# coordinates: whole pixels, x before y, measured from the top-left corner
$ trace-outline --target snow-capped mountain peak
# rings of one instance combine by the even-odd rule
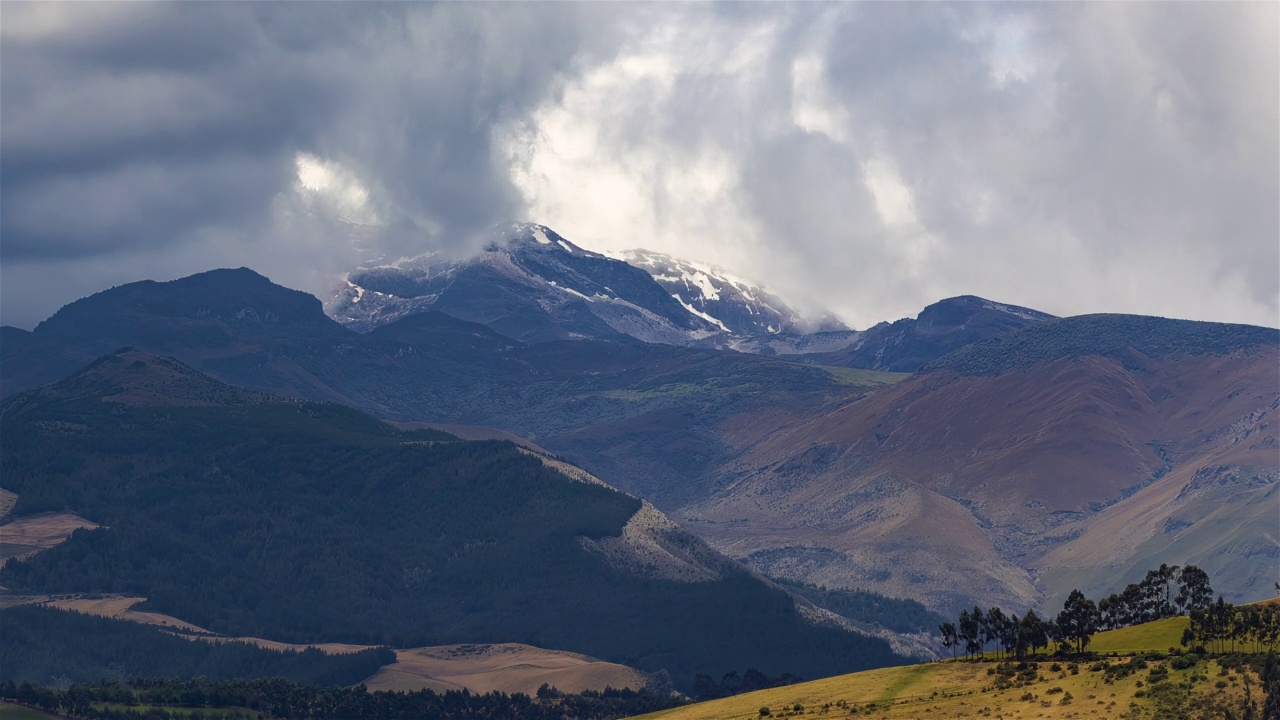
[[[748,336],[799,332],[800,318],[786,303],[757,285],[742,279],[719,267],[680,259],[648,250],[636,249],[610,255],[645,270],[690,312],[711,322],[727,333]]]
[[[483,323],[512,338],[533,341],[589,337],[632,337],[649,342],[688,345],[729,330],[714,318],[669,293],[644,270],[575,245],[546,226],[530,223],[515,223],[495,228],[478,254],[460,261],[429,253],[387,264],[360,267],[348,274],[346,282],[325,305],[331,316],[356,330],[369,330],[413,313],[435,310],[469,321]]]

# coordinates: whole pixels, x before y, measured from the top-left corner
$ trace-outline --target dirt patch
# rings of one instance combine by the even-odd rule
[[[67,597],[50,599],[42,603],[47,606],[92,615],[151,625],[188,634],[214,636],[210,631],[177,618],[159,613],[132,610],[131,607],[147,599],[140,597],[107,596],[99,598]]]
[[[458,689],[463,687],[478,693],[493,691],[520,692],[533,695],[544,682],[566,692],[580,692],[586,689],[600,690],[607,686],[641,688],[645,677],[634,669],[573,653],[517,644],[495,644],[491,645],[456,645],[397,650],[397,663],[384,667],[364,682],[372,690]]]
[[[296,644],[275,641],[252,637],[215,637],[217,638],[206,638],[211,641],[217,641],[246,642],[266,649],[279,650],[290,650],[301,651],[312,648],[318,649],[327,654],[335,655],[342,654],[349,654],[376,647],[371,645],[360,645],[337,643]]]
[[[10,558],[22,559],[53,547],[65,541],[76,530],[81,528],[94,529],[100,526],[84,518],[68,513],[35,515],[19,518],[0,526],[0,567]],[[15,499],[15,495],[7,493]]]
[[[534,695],[542,684],[547,683],[565,692],[580,692],[587,689],[602,690],[606,687],[640,689],[646,677],[637,670],[574,653],[517,644],[475,645],[469,644],[396,650],[397,661],[381,668],[365,682],[369,689],[406,691],[429,689],[439,692],[466,689],[478,693],[496,691]],[[132,610],[146,598],[113,595],[100,597],[32,595],[28,596],[0,596],[0,605],[37,604],[99,616],[155,626],[184,638],[209,642],[245,642],[267,649],[300,651],[314,647],[328,654],[355,653],[375,646],[337,643],[296,644],[251,637],[224,637],[169,615]]]
[[[0,488],[0,520],[9,514],[16,503],[18,496],[14,493]]]

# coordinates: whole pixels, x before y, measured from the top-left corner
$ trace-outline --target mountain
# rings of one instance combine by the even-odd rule
[[[911,358],[925,367],[914,375],[811,364],[812,355],[759,355],[641,342],[629,336],[528,342],[437,311],[419,312],[357,334],[325,316],[319,301],[277,286],[247,271],[218,271],[168,283],[137,283],[75,303],[75,313],[94,321],[45,323],[32,332],[4,330],[0,382],[8,393],[28,387],[98,348],[129,346],[174,357],[211,376],[259,392],[342,402],[389,421],[489,426],[526,438],[641,498],[766,574],[836,588],[865,588],[923,600],[931,609],[948,611],[974,601],[1026,608],[1050,600],[1066,585],[1096,592],[1132,581],[1129,573],[1164,562],[1192,562],[1221,575],[1228,598],[1246,599],[1265,581],[1257,568],[1275,553],[1269,506],[1276,468],[1274,404],[1277,391],[1276,330],[1123,316],[1094,316],[1034,321],[1034,313],[970,297],[941,302],[924,313],[879,357]],[[993,332],[1018,319],[1029,323],[935,358],[947,344],[923,345],[930,336],[955,339],[976,326]],[[180,287],[187,298],[166,301]]]
[[[914,372],[929,363],[971,344],[1053,318],[1054,316],[1031,309],[999,303],[974,296],[961,296],[943,300],[927,307],[914,319],[906,318],[890,323],[881,323],[865,331],[848,337],[847,346],[827,352],[811,352],[805,359],[822,364],[902,372]]]
[[[629,337],[525,343],[490,328],[434,311],[410,314],[363,334],[348,330],[326,316],[316,298],[277,286],[248,270],[220,270],[166,283],[140,282],[103,292],[73,303],[31,332],[16,330],[1,348],[0,381],[8,394],[62,376],[105,352],[127,346],[176,358],[220,380],[263,392],[342,402],[388,420],[492,426],[532,439],[551,451],[574,457],[624,490],[649,498],[664,509],[706,494],[709,471],[735,456],[741,426],[754,426],[758,436],[862,396],[901,377],[883,373],[836,370],[739,353],[639,342]]]
[[[461,260],[446,259],[433,252],[387,265],[362,268],[349,274],[346,286],[325,305],[329,314],[351,328],[364,331],[413,313],[435,310],[463,320],[484,324],[511,338],[532,342],[562,339],[632,337],[649,342],[683,345],[723,330],[716,323],[685,308],[645,272],[622,261],[582,249],[544,226],[523,223],[501,228],[477,256]]]
[[[1195,564],[1207,570],[1230,600],[1256,599],[1269,591],[1279,550],[1275,520],[1280,463],[1280,333],[1276,329],[1115,315],[1098,315],[1043,321],[972,345],[932,363],[907,380],[769,437],[717,471],[723,483],[715,495],[678,510],[677,519],[767,574],[836,587],[860,587],[923,600],[932,608],[954,611],[979,599],[1007,607],[1039,607],[1075,586],[1094,593],[1119,588],[1153,563]]]
[[[388,264],[364,266],[348,274],[344,285],[324,304],[327,313],[347,327],[362,333],[410,315],[431,310],[487,326],[505,336],[527,342],[591,338],[617,339],[630,337],[644,342],[731,350],[764,355],[802,356],[807,363],[908,373],[965,345],[1054,317],[1042,312],[968,296],[947,299],[925,308],[918,317],[878,325],[866,331],[853,331],[832,315],[815,322],[804,320],[780,298],[722,269],[638,248],[607,256],[578,247],[544,225],[517,223],[498,228],[481,253],[458,261],[432,251]]]
[[[343,406],[275,398],[224,386],[171,360],[127,348],[100,359],[65,380],[17,395],[0,405],[4,487],[18,495],[15,517],[55,510],[75,512],[103,526],[0,570],[0,584],[20,593],[120,593],[148,597],[148,608],[226,635],[267,637],[294,642],[340,642],[408,646],[479,642],[515,642],[580,652],[654,671],[665,668],[686,688],[696,672],[722,673],[748,666],[811,677],[900,661],[885,642],[850,631],[839,619],[787,594],[718,554],[649,505],[572,466],[506,442],[467,442],[437,431],[400,430]]]
[[[70,303],[30,332],[5,327],[0,357],[4,395],[64,376],[93,359],[128,345],[177,357],[223,379],[232,378],[267,391],[335,401],[344,398],[299,365],[318,352],[341,348],[357,335],[325,317],[320,303],[314,296],[279,286],[248,268],[214,270],[167,282],[142,281],[119,286]]]
[[[795,312],[780,299],[757,286],[734,276],[722,268],[682,260],[663,254],[640,249],[621,252],[617,257],[647,272],[688,311],[711,322],[724,332],[742,336],[765,336],[779,334],[804,334],[808,329]],[[831,320],[823,330],[848,330],[837,321]]]

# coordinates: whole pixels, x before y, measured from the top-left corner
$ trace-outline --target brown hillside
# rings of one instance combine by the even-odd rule
[[[924,595],[933,606],[950,609],[974,601],[1027,607],[1075,582],[1101,588],[1140,565],[1194,561],[1232,573],[1228,595],[1250,600],[1249,587],[1267,588],[1277,553],[1275,483],[1280,472],[1277,412],[1280,407],[1280,351],[1272,345],[1226,354],[1071,356],[987,376],[963,375],[948,369],[919,375],[762,442],[721,473],[734,481],[713,497],[683,509],[679,517],[724,549],[765,571],[832,585],[867,587],[896,595]],[[1048,588],[1035,579],[1051,568],[1076,568],[1074,576]]]

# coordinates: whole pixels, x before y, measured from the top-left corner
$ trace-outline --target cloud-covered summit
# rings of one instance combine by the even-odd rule
[[[364,259],[415,255],[434,247],[464,254],[496,222],[529,217],[599,252],[641,247],[729,267],[809,310],[834,309],[856,327],[907,315],[940,297],[975,293],[1063,314],[1107,310],[1276,325],[1280,320],[1280,186],[1276,4],[678,4],[4,4],[0,11],[0,304],[4,322],[30,326],[67,300],[141,277],[166,279],[217,266],[249,265],[288,285],[316,291]]]

